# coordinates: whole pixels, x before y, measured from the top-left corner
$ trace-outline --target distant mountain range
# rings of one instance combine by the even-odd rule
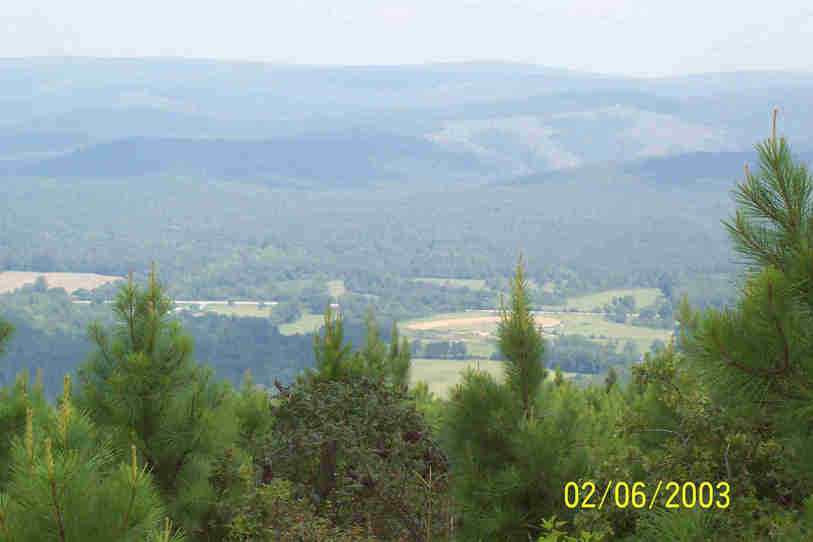
[[[477,166],[471,156],[443,150],[423,139],[383,134],[374,135],[317,136],[271,140],[230,140],[132,137],[92,145],[56,156],[37,160],[13,160],[0,162],[0,171],[5,174],[69,179],[86,178],[112,178],[162,174],[171,171],[199,173],[209,177],[240,181],[289,184],[297,180],[320,182],[336,185],[358,184],[365,181],[398,178],[399,171],[388,165],[410,159],[421,160],[424,164],[463,169]]]
[[[0,59],[0,165],[1,174],[70,178],[139,176],[181,170],[248,182],[329,186],[426,178],[436,183],[465,182],[467,178],[513,179],[518,182],[547,182],[593,164],[614,163],[622,174],[654,178],[672,184],[696,175],[735,177],[753,154],[753,144],[769,135],[771,108],[780,108],[779,129],[795,148],[813,148],[813,118],[808,97],[813,94],[813,74],[761,72],[726,73],[655,79],[632,79],[509,63],[467,63],[388,67],[318,67],[171,59]]]

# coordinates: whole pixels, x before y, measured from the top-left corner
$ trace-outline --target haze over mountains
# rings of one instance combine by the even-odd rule
[[[6,174],[70,178],[137,176],[172,171],[190,171],[220,178],[280,186],[336,187],[354,184],[405,182],[431,176],[434,183],[504,181],[601,163],[635,162],[619,170],[658,178],[670,184],[704,175],[730,177],[732,163],[741,172],[743,157],[752,156],[752,145],[767,133],[767,112],[779,105],[784,135],[803,151],[813,147],[812,135],[804,130],[813,118],[807,99],[813,91],[813,75],[782,73],[738,73],[641,80],[506,63],[472,63],[393,67],[312,67],[171,59],[0,59],[0,171]]]

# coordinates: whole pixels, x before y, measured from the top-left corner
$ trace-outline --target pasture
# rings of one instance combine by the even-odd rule
[[[427,318],[408,321],[399,326],[400,331],[411,340],[418,339],[425,343],[446,341],[463,342],[466,346],[469,355],[485,358],[489,358],[496,350],[496,333],[500,319],[497,313],[490,311],[462,312],[442,314]],[[552,331],[560,322],[558,315],[554,318],[546,316],[536,315],[537,322]]]
[[[599,314],[583,314],[563,313],[556,316],[563,321],[565,334],[580,334],[589,338],[592,336],[618,339],[620,350],[625,341],[629,340],[638,345],[641,352],[647,352],[653,340],[658,339],[668,342],[672,332],[669,330],[640,327],[607,321]],[[593,339],[599,342],[604,342],[599,339]]]
[[[340,297],[345,294],[346,290],[343,280],[331,280],[327,281],[327,285],[328,295],[334,298]]]
[[[589,311],[596,307],[602,307],[606,304],[610,304],[613,297],[634,296],[636,304],[636,309],[646,306],[654,304],[661,291],[657,288],[630,288],[626,289],[613,289],[568,299],[566,306],[569,308],[574,308],[581,311]]]
[[[306,334],[314,332],[321,328],[324,322],[324,314],[317,314],[303,313],[300,318],[293,322],[284,324],[279,327],[280,333],[284,335]]]
[[[464,312],[441,314],[428,318],[407,321],[399,325],[399,329],[409,340],[420,339],[423,343],[445,341],[463,341],[466,345],[469,355],[488,358],[496,351],[496,332],[499,319],[494,312]],[[553,315],[537,315],[537,320],[548,328],[543,328],[545,339],[554,340],[557,334],[579,334],[605,344],[608,339],[618,339],[620,351],[624,342],[628,340],[636,344],[642,353],[648,351],[653,340],[658,339],[668,343],[671,334],[670,330],[646,328],[606,321],[602,314],[582,314],[565,312]]]
[[[410,387],[414,387],[420,380],[426,382],[430,391],[437,397],[447,399],[450,391],[457,384],[462,382],[462,373],[468,367],[481,370],[490,374],[496,378],[498,382],[502,382],[504,377],[504,367],[503,362],[491,360],[451,360],[429,359],[413,359],[410,375]],[[577,373],[566,373],[562,373],[567,378],[577,380],[584,376]],[[547,379],[553,379],[554,372],[549,370]]]
[[[204,311],[225,315],[231,315],[239,317],[249,317],[266,318],[270,316],[273,307],[268,303],[264,308],[260,308],[255,304],[249,305],[208,305],[203,308]]]
[[[124,277],[112,276],[89,273],[49,272],[3,271],[0,275],[0,293],[10,292],[29,284],[33,285],[39,276],[44,276],[49,288],[63,288],[70,294],[79,289],[92,290],[108,283],[124,279]]]

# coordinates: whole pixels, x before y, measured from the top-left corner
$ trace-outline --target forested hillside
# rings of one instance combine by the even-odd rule
[[[718,226],[743,261],[733,303],[723,307],[699,307],[677,291],[687,273],[641,272],[659,292],[637,292],[654,303],[639,306],[634,295],[614,295],[597,317],[617,323],[635,310],[637,327],[678,325],[676,336],[631,366],[628,380],[610,369],[601,385],[577,386],[550,362],[561,348],[586,346],[577,339],[550,342],[534,318],[535,299],[585,287],[571,268],[530,264],[539,253],[525,250],[516,265],[501,260],[493,268],[513,268],[508,280],[469,281],[464,289],[426,279],[411,281],[415,298],[445,292],[449,304],[500,293],[496,344],[505,374],[500,380],[480,370],[468,370],[448,398],[433,397],[424,381],[410,387],[411,346],[392,320],[376,320],[370,307],[391,316],[386,290],[406,285],[406,279],[348,272],[344,279],[348,290],[369,289],[361,334],[329,302],[343,292],[331,281],[321,328],[315,334],[284,337],[270,319],[175,313],[170,280],[162,280],[154,263],[144,281],[130,278],[101,290],[113,303],[90,302],[79,319],[73,297],[40,281],[0,297],[0,362],[14,370],[49,347],[60,349],[64,365],[45,366],[36,378],[23,372],[0,383],[0,542],[121,540],[136,541],[472,541],[669,541],[810,540],[813,535],[813,452],[808,420],[813,403],[809,333],[813,303],[810,287],[813,270],[813,178],[775,129],[773,135],[757,146],[756,163],[733,188],[734,214]],[[251,366],[252,349],[274,362]],[[61,380],[61,393],[53,400],[44,388]],[[17,337],[40,350],[11,349]],[[271,387],[258,386],[253,375],[262,372]],[[80,332],[87,337],[87,349],[75,348]],[[580,304],[600,302],[597,295],[581,297]],[[714,300],[715,287],[699,296]]]

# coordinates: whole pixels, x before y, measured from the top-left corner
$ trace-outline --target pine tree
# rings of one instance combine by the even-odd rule
[[[520,257],[512,284],[512,292],[509,312],[501,298],[501,320],[498,331],[498,347],[505,360],[506,385],[518,395],[522,403],[524,415],[528,418],[532,417],[531,407],[541,384],[545,380],[547,371],[542,364],[545,348],[541,333],[530,310],[530,298],[527,284],[523,275],[522,257]]]
[[[329,304],[324,315],[324,325],[322,330],[314,334],[314,354],[319,378],[329,380],[339,380],[345,377],[351,363],[352,343],[344,344],[343,319],[341,314],[334,315]],[[309,370],[307,374],[313,376]]]
[[[583,473],[588,461],[582,448],[575,447],[574,443],[583,439],[586,425],[582,421],[589,409],[575,387],[552,384],[540,393],[546,371],[542,364],[544,343],[532,315],[520,260],[512,285],[511,312],[503,307],[498,344],[506,360],[506,382],[500,385],[490,373],[464,371],[463,380],[454,390],[443,420],[441,434],[450,458],[452,487],[455,502],[464,519],[459,531],[460,539],[475,540],[526,541],[532,533],[540,534],[539,521],[555,512],[565,516],[573,513],[564,509],[561,490],[568,479],[577,479]]]
[[[560,387],[564,382],[564,375],[561,369],[561,366],[557,364],[556,368],[555,369],[554,378],[553,382],[556,387]]]
[[[372,377],[384,377],[386,368],[385,364],[387,360],[387,346],[381,341],[380,327],[375,318],[372,307],[369,307],[366,317],[365,324],[366,333],[364,346],[360,353],[365,363],[364,373]]]
[[[735,307],[719,311],[710,309],[701,315],[691,309],[684,297],[680,310],[681,335],[680,345],[692,367],[708,382],[713,403],[725,414],[725,422],[739,433],[725,446],[727,476],[741,478],[740,487],[752,483],[757,498],[767,499],[787,507],[799,507],[803,499],[813,493],[813,436],[809,421],[813,416],[813,344],[810,333],[813,319],[813,182],[805,166],[794,162],[785,139],[776,137],[776,114],[775,110],[772,138],[756,146],[760,163],[759,175],[753,175],[746,166],[744,182],[738,184],[734,195],[739,206],[733,221],[723,222],[737,250],[749,265],[741,298]],[[761,457],[765,450],[772,450],[769,457]]]
[[[405,337],[399,340],[399,335],[397,322],[393,322],[388,360],[389,370],[392,383],[397,387],[407,389],[409,384],[411,365],[411,359],[408,341]]]
[[[605,383],[605,389],[608,394],[615,385],[616,385],[618,377],[617,378],[617,373],[614,367],[610,367],[607,372],[604,383]]]
[[[0,355],[4,354],[6,346],[14,332],[14,327],[11,323],[4,320],[0,318]]]
[[[50,540],[62,542],[108,540],[127,541],[170,540],[177,542],[185,540],[182,532],[167,528],[167,538],[162,537],[159,522],[166,518],[160,497],[152,485],[152,477],[146,466],[139,464],[133,445],[128,462],[118,462],[110,439],[98,430],[87,414],[76,410],[70,400],[70,378],[66,376],[64,390],[57,409],[41,402],[28,409],[24,436],[13,438],[10,462],[11,478],[4,493],[0,493],[0,542],[35,542]]]
[[[131,279],[119,291],[113,308],[117,323],[109,332],[96,323],[90,326],[90,336],[97,348],[96,353],[79,367],[82,387],[76,401],[112,439],[114,448],[125,449],[134,444],[140,458],[152,474],[152,478],[169,508],[170,515],[191,535],[203,536],[207,528],[199,522],[208,513],[218,496],[209,481],[216,459],[236,441],[237,426],[233,422],[233,396],[228,385],[215,382],[211,368],[198,366],[192,360],[193,346],[191,337],[185,334],[177,321],[170,319],[172,303],[157,280],[154,269],[143,292]]]

